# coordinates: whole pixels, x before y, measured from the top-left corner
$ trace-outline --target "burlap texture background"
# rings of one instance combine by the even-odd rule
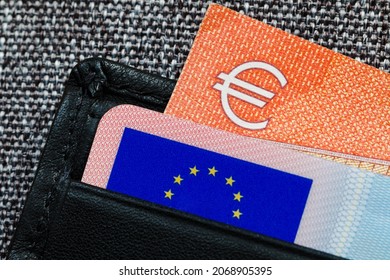
[[[74,65],[85,58],[99,56],[121,62],[140,69],[174,79],[178,78],[204,14],[210,1],[137,1],[133,0],[91,1],[0,1],[0,258],[4,258],[32,183],[39,159],[57,107],[62,95],[66,79]],[[302,37],[388,72],[390,68],[390,33],[389,28],[390,0],[370,1],[366,0],[340,1],[294,1],[290,0],[270,1],[243,1],[214,1],[291,33]]]

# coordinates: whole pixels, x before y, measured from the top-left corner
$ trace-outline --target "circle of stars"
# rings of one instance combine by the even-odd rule
[[[196,176],[200,171],[195,164],[193,167],[189,167],[189,171],[190,169],[189,175]],[[216,177],[218,171],[215,166],[208,168],[208,175],[211,176]],[[241,203],[241,199],[244,198],[240,191],[236,193],[233,193],[233,200]],[[176,176],[173,176],[174,182],[173,180],[173,184],[176,184],[181,185],[181,184],[184,179],[185,178],[182,178],[180,174]],[[225,178],[225,185],[232,187],[236,181],[236,179],[235,181],[231,175],[229,178]],[[240,217],[244,214],[238,209],[236,210],[232,210],[233,213],[232,218],[240,219]],[[175,195],[172,191],[172,189],[167,190],[169,191],[164,191],[165,194],[164,198],[171,200],[174,195]]]

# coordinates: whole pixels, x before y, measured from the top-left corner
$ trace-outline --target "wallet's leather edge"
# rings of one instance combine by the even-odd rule
[[[52,210],[52,202],[58,199],[55,195],[57,184],[65,188],[70,178],[75,150],[77,146],[77,141],[80,137],[80,128],[76,129],[76,125],[79,113],[85,103],[89,103],[86,107],[91,106],[96,99],[104,98],[102,88],[116,95],[121,101],[129,99],[128,104],[135,103],[139,100],[146,107],[156,105],[158,111],[163,111],[176,82],[151,74],[149,74],[122,64],[104,59],[93,57],[79,63],[73,68],[65,87],[65,91],[48,136],[32,186],[23,209],[21,217],[16,226],[16,231],[7,252],[7,259],[40,259],[43,254],[48,234],[50,221],[53,217]],[[120,84],[109,71],[123,71],[124,66],[131,76],[143,75],[148,77],[145,84]],[[57,140],[51,142],[52,138]],[[48,174],[53,174],[49,178]]]
[[[263,252],[270,252],[281,259],[341,259],[341,258],[314,249],[303,247],[297,244],[289,243],[270,237],[225,224],[206,219],[171,208],[142,200],[119,193],[112,192],[80,182],[73,181],[71,184],[74,189],[82,190],[83,192],[88,193],[92,196],[98,196],[107,199],[111,199],[120,204],[126,205],[130,205],[134,208],[142,209],[148,212],[159,214],[190,223],[194,223],[198,226],[212,230],[221,234],[227,234],[227,236],[251,242],[260,243],[262,248]],[[226,258],[231,258],[231,256],[226,256]],[[289,254],[285,254],[288,250]]]

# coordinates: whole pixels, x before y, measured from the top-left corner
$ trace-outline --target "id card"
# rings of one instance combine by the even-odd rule
[[[283,148],[273,142],[238,135],[135,106],[122,105],[113,108],[104,115],[99,124],[82,179],[83,182],[176,209],[187,213],[270,236],[297,244],[351,259],[372,258],[390,258],[387,237],[390,231],[388,211],[390,194],[390,178],[315,157],[293,150]],[[244,225],[243,218],[251,215],[250,223],[263,217],[259,209],[263,209],[265,218],[274,215],[273,210],[284,225],[290,225],[284,230],[279,229],[278,221],[268,220],[271,224]],[[274,199],[278,209],[274,209],[271,205]],[[370,240],[370,248],[366,248],[366,240]],[[253,206],[250,202],[252,197],[256,198]],[[291,211],[280,205],[285,203]],[[223,219],[212,215],[225,215]],[[260,206],[255,201],[263,201]],[[208,185],[212,190],[203,188]],[[259,198],[263,195],[266,201]],[[213,200],[212,206],[210,202],[211,196]]]

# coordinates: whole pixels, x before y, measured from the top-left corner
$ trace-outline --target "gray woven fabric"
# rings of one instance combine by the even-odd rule
[[[209,1],[118,1],[4,1],[0,0],[0,257],[4,259],[31,184],[53,118],[63,92],[65,82],[73,66],[85,58],[97,55],[170,78],[178,78]],[[302,1],[282,0],[278,1],[214,1],[292,33],[386,71],[390,71],[390,34],[389,27],[390,1]]]

